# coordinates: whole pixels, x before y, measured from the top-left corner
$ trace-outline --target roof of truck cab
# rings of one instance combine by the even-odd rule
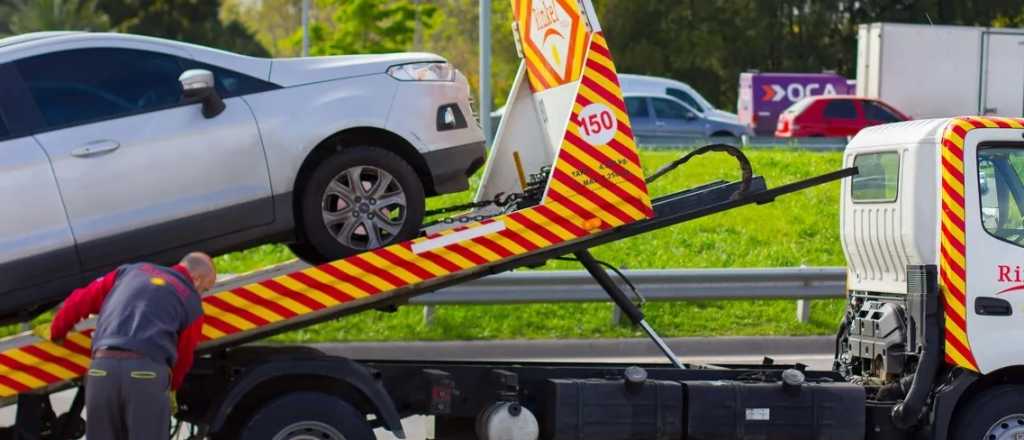
[[[849,143],[846,148],[847,152],[883,146],[896,146],[917,144],[923,142],[936,142],[941,138],[944,128],[953,119],[947,118],[915,120],[874,126],[862,129]]]

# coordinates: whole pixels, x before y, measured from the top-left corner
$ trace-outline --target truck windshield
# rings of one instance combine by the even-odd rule
[[[1024,246],[1024,186],[1020,177],[1024,169],[1024,147],[980,147],[978,154],[978,173],[982,223],[985,230],[995,237],[1019,246]]]

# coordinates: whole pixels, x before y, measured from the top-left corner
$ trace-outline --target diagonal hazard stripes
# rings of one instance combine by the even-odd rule
[[[603,33],[597,32],[592,34],[588,53],[567,129],[553,169],[551,181],[544,201],[560,204],[562,208],[581,216],[588,212],[590,217],[599,217],[603,225],[617,226],[653,216],[637,152],[614,64],[611,59]]]
[[[949,364],[973,371],[980,371],[972,350],[968,336],[967,312],[965,202],[964,163],[966,159],[964,152],[964,142],[968,132],[978,128],[1024,128],[1022,120],[1003,118],[964,117],[951,120],[944,132],[940,145],[941,195],[939,270],[945,319],[945,359]]]

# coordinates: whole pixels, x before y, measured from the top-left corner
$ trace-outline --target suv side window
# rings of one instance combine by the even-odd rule
[[[650,113],[648,109],[646,98],[629,97],[625,99],[627,109],[627,113],[630,118],[650,118]]]
[[[221,67],[195,61],[182,59],[182,63],[186,69],[203,69],[208,70],[214,74],[216,91],[223,98],[227,98],[263,92],[280,88],[280,86],[239,72]]]
[[[182,92],[178,77],[183,71],[177,57],[149,51],[114,48],[91,48],[70,50],[34,56],[16,61],[15,65],[28,87],[33,100],[43,116],[47,128],[51,129],[163,109],[180,104]]]
[[[861,103],[864,105],[865,118],[869,120],[880,121],[888,123],[902,121],[902,119],[894,114],[894,113],[884,106],[874,101],[865,101]]]
[[[824,116],[827,118],[842,119],[857,119],[857,114],[855,104],[850,100],[838,99],[840,100],[830,100],[828,101],[824,110]]]
[[[669,119],[684,120],[688,111],[684,106],[670,100],[661,98],[651,98],[651,99],[656,117],[660,119]]]
[[[665,93],[685,103],[698,112],[703,113],[704,109],[690,94],[680,89],[671,88],[667,88]]]
[[[989,147],[981,146],[977,152],[979,189],[982,223],[985,230],[994,237],[1024,247],[1024,184],[1021,180],[1021,176],[1024,172],[1024,148],[1016,147]]]

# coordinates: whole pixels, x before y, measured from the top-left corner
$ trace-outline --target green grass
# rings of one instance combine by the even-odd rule
[[[746,207],[599,247],[593,252],[596,256],[624,268],[736,267],[766,267],[843,265],[843,260],[838,235],[838,183],[831,183],[781,198],[767,205]],[[747,150],[747,154],[756,173],[765,177],[771,187],[836,170],[841,166],[841,154],[782,150]],[[740,172],[733,158],[722,155],[698,157],[652,184],[649,191],[655,197],[718,179],[737,180]],[[217,258],[218,270],[227,273],[241,273],[294,258],[284,245],[267,245]],[[641,160],[647,175],[682,154],[681,150],[642,151]],[[470,201],[473,191],[434,198],[428,201],[428,209]],[[567,262],[553,262],[546,269],[576,269],[575,264]],[[475,176],[472,182],[476,187],[480,176]]]
[[[700,268],[817,266],[844,265],[838,234],[838,183],[832,183],[783,197],[767,205],[745,207],[599,247],[593,250],[595,256],[622,268]],[[540,339],[567,338],[627,337],[642,336],[634,327],[611,325],[611,304],[546,304],[487,306],[438,306],[432,325],[424,325],[421,306],[405,306],[395,313],[366,312],[278,336],[272,340],[283,342],[406,340]],[[649,304],[645,310],[649,321],[665,336],[786,335],[832,334],[842,312],[840,300],[814,301],[809,324],[796,321],[793,301],[752,300],[748,301],[699,301]],[[842,154],[782,150],[746,150],[756,174],[765,176],[770,187],[839,169]],[[722,154],[699,157],[651,185],[652,196],[663,195],[716,179],[738,180],[739,172],[735,160]],[[226,273],[242,273],[294,258],[284,245],[268,245],[216,258],[219,271]],[[641,159],[647,174],[683,154],[683,150],[642,151]],[[469,201],[472,191],[430,199],[428,209]],[[574,262],[553,262],[542,269],[579,269]]]
[[[598,247],[593,254],[622,268],[691,268],[821,266],[844,264],[838,234],[838,183],[832,183],[780,198],[768,205],[750,206]],[[423,324],[423,306],[405,306],[395,313],[366,312],[275,337],[280,342],[592,338],[638,337],[643,335],[633,327],[611,325],[611,304],[543,304],[487,306],[438,306],[431,326]],[[842,312],[841,300],[814,301],[810,321],[804,325],[796,320],[794,301],[753,300],[749,301],[699,301],[649,304],[645,310],[649,321],[665,336],[787,335],[832,334]],[[832,171],[841,167],[841,154],[770,150],[746,151],[756,173],[765,176],[770,187]],[[701,156],[651,185],[652,196],[662,195],[716,179],[737,179],[740,174],[733,158],[718,156]],[[678,151],[646,151],[640,154],[647,174],[682,154]],[[462,202],[470,197],[470,193],[431,200],[431,207]],[[579,269],[574,262],[554,262],[541,269]]]

